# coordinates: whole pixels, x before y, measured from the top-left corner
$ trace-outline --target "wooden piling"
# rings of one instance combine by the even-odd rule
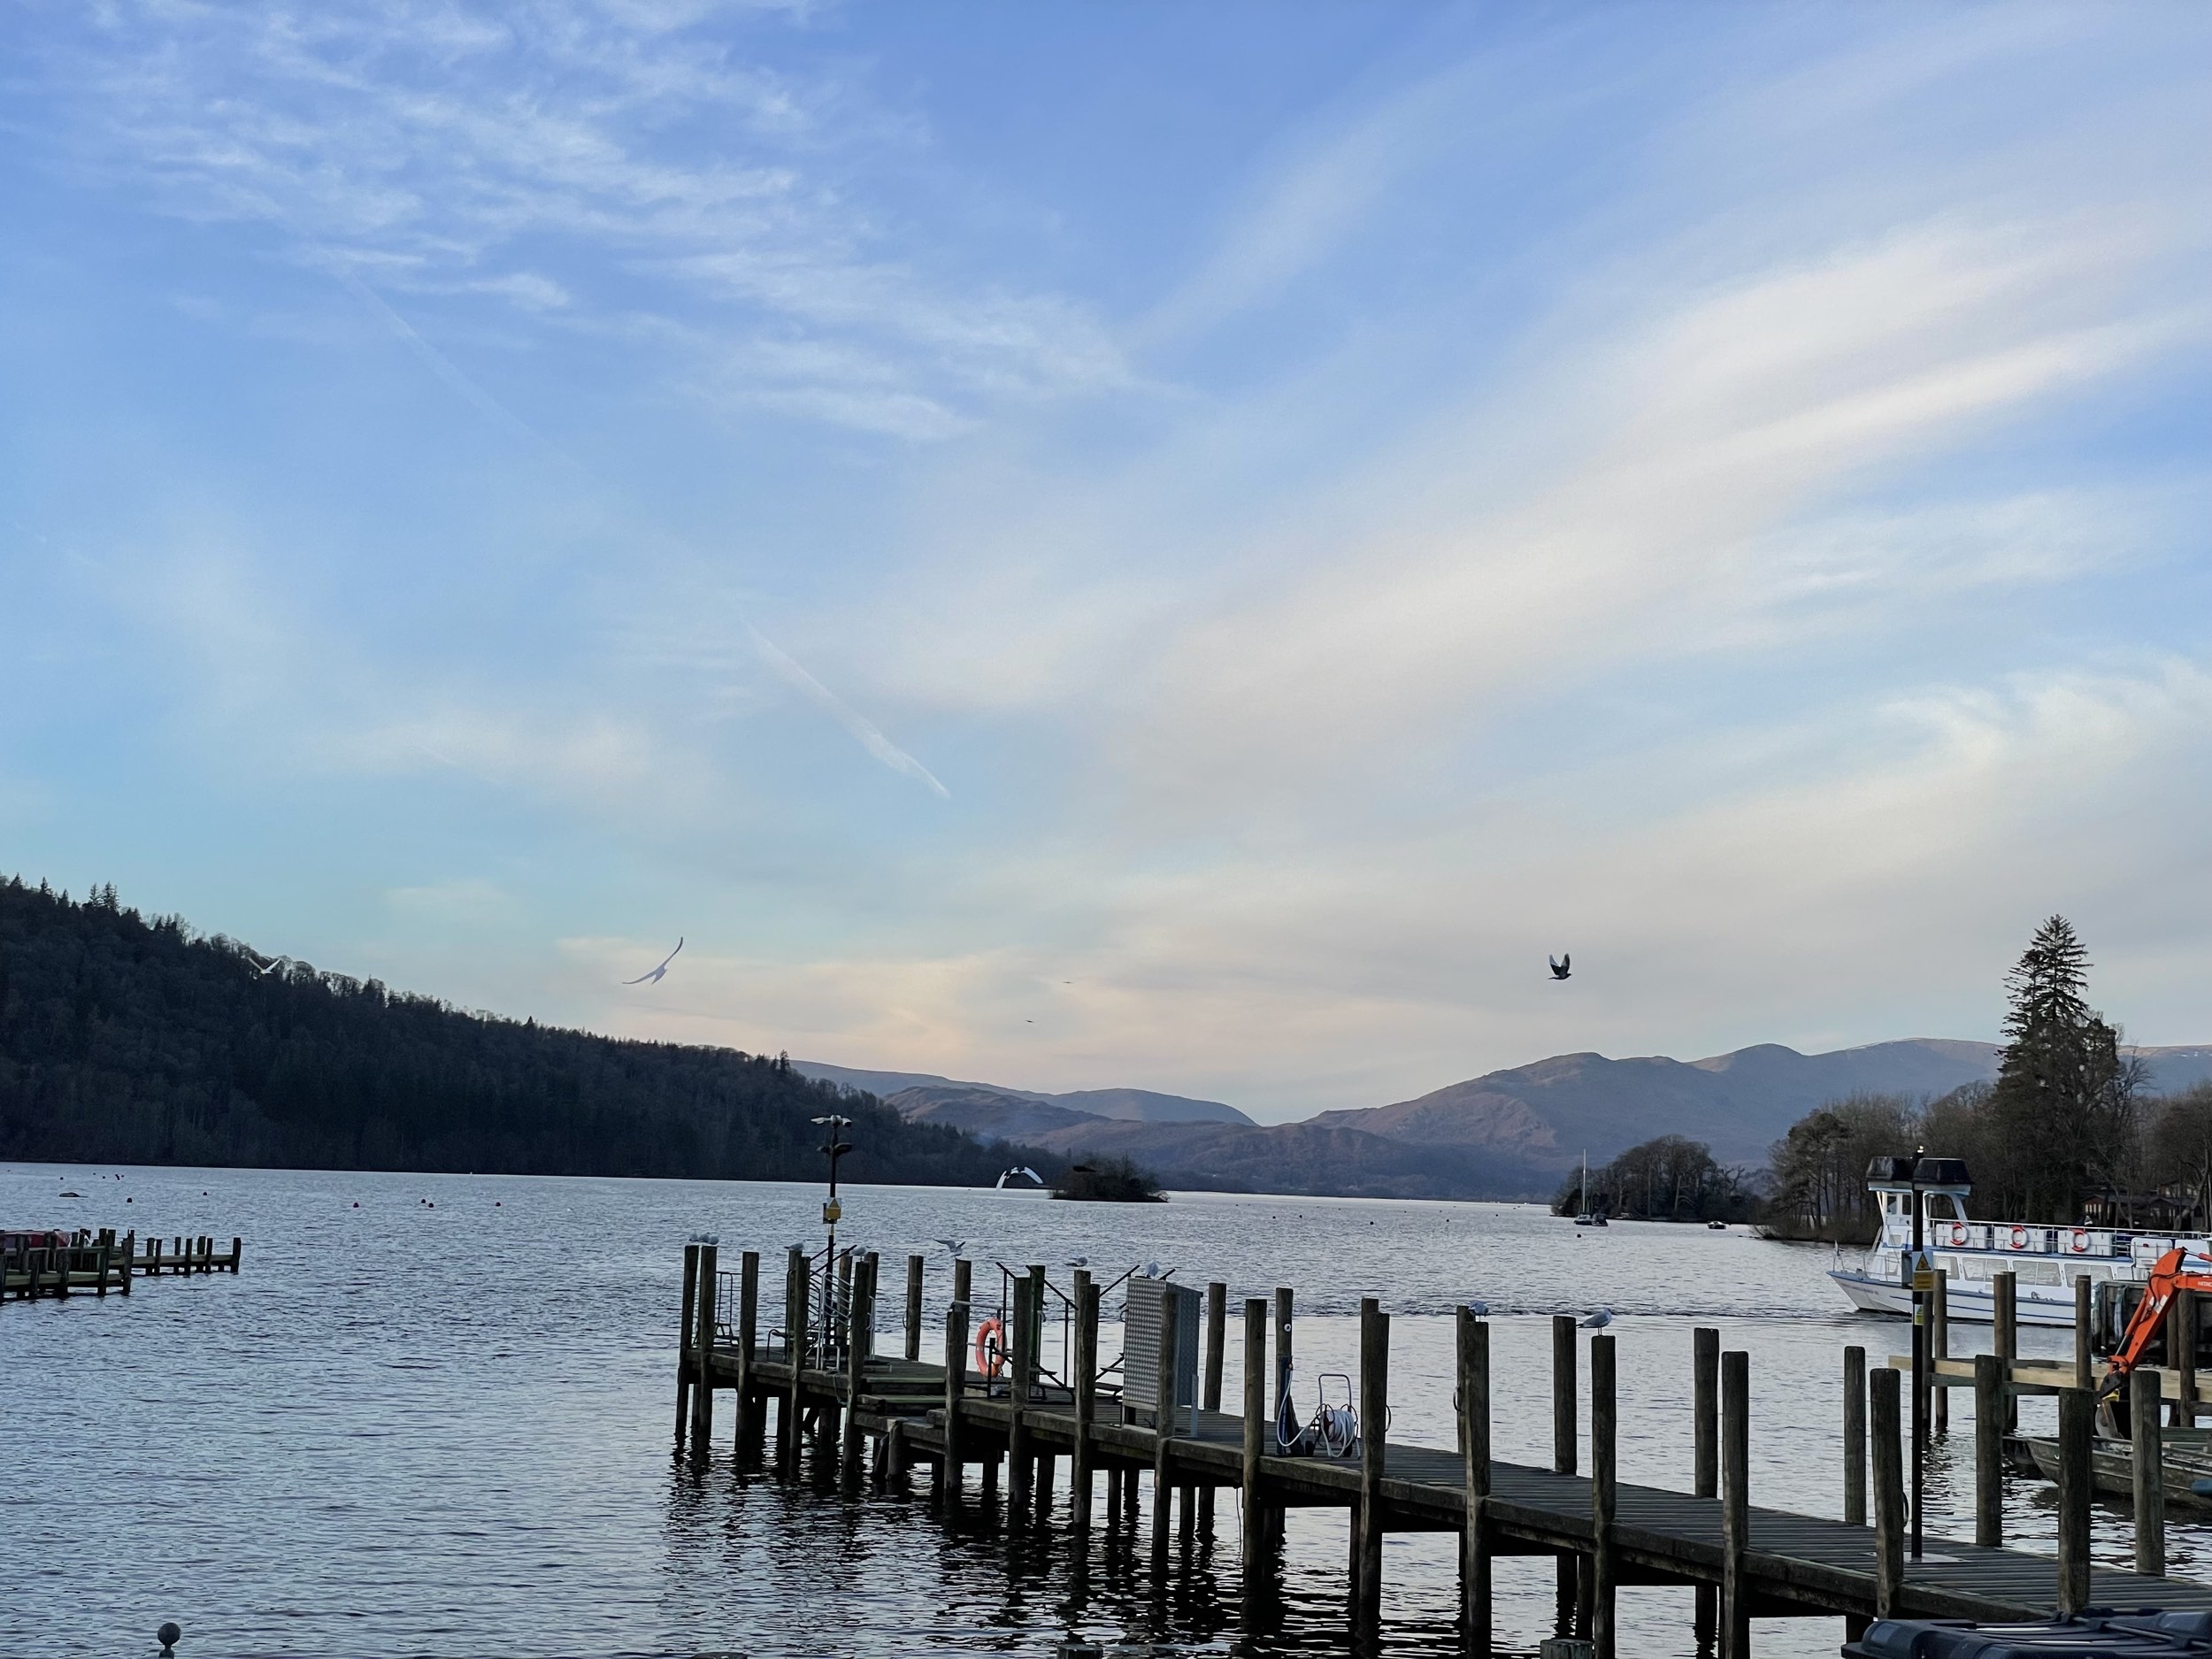
[[[1269,1402],[1269,1422],[1271,1426],[1279,1422],[1285,1395],[1290,1389],[1293,1374],[1294,1295],[1292,1287],[1279,1286],[1275,1288],[1273,1313],[1275,1349]],[[1287,1509],[1279,1504],[1270,1506],[1263,1513],[1270,1530],[1269,1544],[1279,1548],[1284,1540]],[[1278,1438],[1271,1426],[1271,1439]]]
[[[1487,1659],[1492,1648],[1491,1546],[1487,1532],[1487,1504],[1490,1489],[1491,1438],[1488,1325],[1463,1304],[1456,1311],[1457,1406],[1465,1498],[1461,1550],[1463,1630],[1469,1652],[1479,1659]]]
[[[939,1477],[935,1489],[941,1497],[957,1498],[964,1481],[962,1457],[962,1403],[966,1375],[969,1305],[964,1301],[956,1301],[949,1306],[946,1317],[944,1363],[943,1430]]]
[[[1721,1375],[1722,1414],[1722,1495],[1724,1549],[1720,1659],[1749,1659],[1749,1588],[1746,1560],[1749,1548],[1748,1524],[1748,1353],[1736,1349],[1722,1355]]]
[[[737,1380],[734,1417],[735,1454],[741,1463],[757,1459],[765,1403],[756,1396],[754,1372],[757,1354],[757,1331],[760,1256],[757,1250],[745,1250],[741,1258],[737,1340]]]
[[[1246,1300],[1244,1313],[1243,1397],[1240,1480],[1242,1515],[1241,1548],[1247,1578],[1254,1573],[1269,1544],[1262,1494],[1261,1462],[1266,1449],[1263,1436],[1271,1416],[1267,1398],[1267,1303],[1264,1298],[1254,1297]]]
[[[135,1270],[136,1237],[134,1228],[126,1234],[123,1246],[120,1288],[122,1294],[131,1294]]]
[[[1358,1398],[1360,1449],[1359,1493],[1353,1519],[1355,1554],[1354,1598],[1356,1619],[1362,1628],[1371,1632],[1379,1624],[1383,1532],[1380,1488],[1385,1468],[1388,1388],[1389,1321],[1374,1298],[1361,1300]]]
[[[1227,1287],[1224,1281],[1210,1281],[1206,1287],[1204,1310],[1205,1325],[1204,1361],[1201,1398],[1202,1409],[1217,1413],[1221,1408],[1225,1360]],[[1215,1488],[1208,1484],[1198,1494],[1198,1530],[1205,1538],[1213,1538],[1215,1519]]]
[[[907,1260],[904,1333],[905,1337],[904,1356],[909,1362],[918,1362],[921,1355],[926,1256],[912,1253]]]
[[[1015,1280],[1010,1313],[1009,1390],[1011,1409],[1007,1438],[1009,1502],[1012,1509],[1026,1510],[1032,1489],[1033,1459],[1027,1410],[1033,1397],[1033,1356],[1037,1350],[1033,1278],[1025,1275]],[[1032,1274],[1041,1274],[1042,1269],[1032,1268]]]
[[[808,1327],[811,1301],[810,1270],[808,1255],[799,1248],[787,1249],[784,1321],[786,1356],[791,1368],[787,1391],[779,1408],[779,1463],[787,1477],[796,1472],[801,1448],[803,1410],[803,1376],[808,1348]]]
[[[860,1423],[860,1405],[873,1320],[874,1258],[872,1255],[857,1263],[853,1275],[849,1308],[839,1456],[840,1479],[846,1492],[856,1491],[862,1476],[864,1447]]]
[[[1876,1617],[1893,1617],[1903,1580],[1907,1527],[1901,1436],[1901,1376],[1886,1365],[1873,1371],[1870,1379],[1875,1539]]]
[[[1927,1338],[1931,1377],[1939,1369],[1937,1363],[1948,1359],[1947,1333],[1947,1300],[1948,1270],[1938,1268],[1934,1273],[1934,1285],[1927,1306],[1928,1330]],[[1928,1419],[1932,1433],[1947,1434],[1948,1431],[1948,1405],[1950,1390],[1947,1387],[1932,1388]]]
[[[1073,1349],[1073,1382],[1075,1431],[1070,1466],[1071,1519],[1079,1535],[1088,1532],[1094,1487],[1092,1435],[1096,1412],[1097,1355],[1100,1290],[1087,1270],[1077,1269],[1072,1276],[1076,1320]]]
[[[2163,1578],[2165,1571],[2162,1435],[2160,1421],[2162,1386],[2157,1369],[2140,1366],[2129,1376],[2134,1533],[2133,1570],[2148,1577]]]
[[[1171,1488],[1170,1455],[1176,1417],[1176,1386],[1178,1325],[1175,1298],[1164,1294],[1156,1302],[1158,1369],[1155,1387],[1154,1413],[1153,1502],[1151,1567],[1156,1576],[1165,1574],[1168,1563],[1171,1523],[1169,1495]]]
[[[2075,1387],[2086,1390],[2094,1386],[2093,1358],[2093,1288],[2089,1276],[2077,1275],[2074,1280],[2074,1354]]]
[[[694,1242],[685,1245],[677,1370],[675,1440],[680,1447],[684,1443],[690,1417],[689,1401],[695,1347],[694,1323],[696,1310],[699,1244]],[[159,1240],[155,1241],[157,1252]]]
[[[697,1258],[697,1309],[693,1324],[695,1345],[693,1367],[691,1452],[695,1459],[705,1459],[710,1448],[713,1415],[713,1390],[710,1361],[716,1331],[718,1284],[718,1248],[713,1244],[700,1245]]]
[[[1693,1335],[1693,1495],[1708,1499],[1717,1498],[1719,1491],[1719,1413],[1720,1332],[1716,1327],[1695,1327]],[[1701,1582],[1694,1588],[1694,1634],[1700,1653],[1709,1652],[1717,1641],[1719,1614],[1719,1586]]]
[[[2196,1293],[2185,1287],[2177,1292],[2170,1305],[2171,1325],[2168,1349],[2169,1365],[2176,1371],[2178,1398],[2174,1408],[2173,1424],[2179,1427],[2194,1427],[2196,1420],[2196,1355],[2200,1317]]]
[[[1867,1378],[1865,1348],[1851,1345],[1844,1349],[1843,1408],[1844,1517],[1847,1524],[1864,1526],[1867,1523],[1867,1456],[1866,1443]]]
[[[972,1303],[972,1269],[971,1261],[964,1258],[956,1258],[954,1264],[954,1280],[952,1300],[963,1303]]]
[[[1975,1452],[1975,1543],[1983,1547],[2001,1548],[2003,1531],[2003,1363],[1995,1354],[1978,1354],[1974,1361]]]
[[[1592,1457],[1591,1504],[1593,1546],[1591,1563],[1593,1614],[1591,1633],[1598,1659],[1614,1659],[1616,1645],[1616,1609],[1617,1573],[1614,1532],[1617,1502],[1615,1338],[1603,1333],[1592,1337],[1590,1348],[1591,1390],[1590,1426]]]
[[[1993,1275],[1993,1347],[2005,1363],[2006,1386],[2002,1402],[2005,1432],[2008,1435],[2017,1433],[2017,1397],[2009,1384],[2018,1356],[2017,1332],[2016,1273],[2008,1271]]]
[[[1570,1476],[1577,1472],[1577,1321],[1572,1315],[1555,1315],[1552,1320],[1553,1353],[1552,1382],[1554,1471]],[[1556,1556],[1556,1623],[1563,1634],[1576,1630],[1581,1605],[1579,1557],[1569,1551]]]
[[[2091,1582],[2090,1514],[2093,1494],[2091,1452],[2095,1411],[2093,1395],[2086,1390],[2063,1389],[2059,1392],[2058,1476],[2057,1486],[2058,1534],[2057,1611],[2062,1617],[2074,1617],[2088,1605]]]

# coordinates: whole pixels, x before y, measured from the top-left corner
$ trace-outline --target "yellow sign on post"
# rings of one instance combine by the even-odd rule
[[[1916,1252],[1908,1252],[1907,1258],[1909,1263],[1909,1284],[1912,1290],[1918,1293],[1932,1293],[1936,1286],[1934,1257],[1932,1250],[1924,1248]]]

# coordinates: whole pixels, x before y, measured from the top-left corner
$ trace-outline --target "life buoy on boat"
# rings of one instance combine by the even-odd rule
[[[1004,1369],[1003,1326],[996,1317],[986,1319],[977,1331],[973,1345],[978,1371],[987,1379],[996,1379]]]
[[[2087,1229],[2077,1227],[2071,1230],[2070,1246],[2073,1253],[2086,1253],[2091,1246]]]
[[[1955,1248],[1963,1248],[1967,1243],[1969,1235],[1967,1227],[1964,1223],[1954,1222],[1950,1227],[1950,1244]]]
[[[2026,1249],[2028,1243],[2028,1230],[2024,1225],[2013,1225],[2010,1233],[2010,1247],[2016,1250]]]

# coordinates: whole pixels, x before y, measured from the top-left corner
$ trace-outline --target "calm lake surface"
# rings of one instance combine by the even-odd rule
[[[0,1464],[9,1562],[0,1595],[0,1656],[147,1654],[164,1618],[184,1625],[183,1659],[301,1655],[1047,1655],[1068,1633],[1229,1655],[1343,1653],[1348,1525],[1340,1512],[1291,1511],[1282,1610],[1265,1630],[1242,1630],[1233,1494],[1204,1571],[1155,1603],[1142,1552],[1102,1540],[1078,1557],[1060,1532],[1010,1537],[985,1513],[949,1532],[917,1497],[838,1498],[732,1468],[727,1396],[719,1402],[716,1457],[703,1471],[672,1456],[674,1352],[683,1240],[717,1233],[725,1256],[817,1237],[818,1189],[803,1186],[599,1179],[19,1166],[0,1171],[0,1217],[6,1223],[246,1237],[242,1275],[142,1283],[134,1295],[0,1305],[0,1347],[12,1407]],[[1358,1298],[1372,1294],[1393,1316],[1392,1437],[1452,1445],[1451,1309],[1470,1297],[1492,1305],[1499,1455],[1548,1463],[1549,1314],[1612,1307],[1619,1347],[1621,1478],[1687,1489],[1692,1328],[1717,1323],[1726,1345],[1752,1351],[1754,1501],[1811,1513],[1840,1514],[1840,1350],[1902,1351],[1905,1325],[1850,1312],[1824,1278],[1828,1253],[1692,1228],[1633,1224],[1577,1230],[1532,1207],[1182,1194],[1163,1206],[1086,1206],[990,1191],[850,1188],[842,1237],[884,1253],[887,1286],[910,1249],[931,1253],[929,1320],[940,1331],[950,1271],[939,1237],[966,1240],[982,1295],[993,1263],[1088,1261],[1095,1273],[1156,1259],[1187,1282],[1225,1279],[1233,1298],[1226,1399],[1240,1398],[1233,1311],[1243,1296],[1295,1286],[1302,1402],[1320,1370],[1353,1370]],[[1417,1534],[1387,1540],[1384,1645],[1393,1654],[1455,1654],[1454,1540]],[[1624,1654],[1694,1655],[1688,1590],[1623,1590]],[[1550,1563],[1500,1561],[1498,1632],[1528,1652],[1552,1629]],[[1939,1446],[1931,1484],[1930,1532],[1970,1536],[1970,1396],[1960,1391],[1953,1417],[1964,1481]],[[1841,1622],[1807,1618],[1756,1624],[1762,1654],[1834,1655]],[[2053,1549],[2047,1487],[2020,1481],[2008,1494],[2008,1526],[2035,1548]],[[2182,1522],[2170,1531],[2175,1571],[2200,1576],[2206,1531]],[[2126,1562],[2125,1518],[2100,1512],[2100,1558]],[[2071,1352],[2068,1333],[2027,1331],[2035,1351]],[[1958,1326],[1955,1350],[1986,1342],[1986,1327]],[[2048,1423],[2048,1402],[2024,1402],[2029,1426]]]

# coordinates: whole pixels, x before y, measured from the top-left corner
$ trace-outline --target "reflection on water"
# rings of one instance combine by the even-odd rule
[[[221,1171],[24,1168],[0,1172],[0,1221],[248,1237],[242,1276],[142,1284],[134,1295],[0,1307],[12,1411],[1,1502],[10,1536],[52,1545],[15,1552],[0,1610],[0,1656],[133,1653],[164,1617],[182,1623],[192,1659],[242,1654],[793,1655],[985,1650],[1042,1655],[1067,1633],[1237,1654],[1344,1653],[1348,1527],[1340,1511],[1293,1511],[1279,1581],[1246,1592],[1233,1494],[1222,1494],[1218,1539],[1158,1584],[1148,1561],[1148,1520],[1075,1550],[1060,1526],[1006,1531],[996,1503],[976,1494],[941,1523],[922,1496],[836,1495],[733,1466],[725,1395],[714,1460],[702,1470],[671,1455],[680,1243],[699,1230],[771,1252],[812,1235],[818,1194],[796,1186]],[[930,1327],[940,1328],[949,1276],[939,1236],[967,1239],[983,1294],[992,1262],[1060,1263],[1079,1255],[1109,1276],[1141,1258],[1228,1283],[1233,1299],[1295,1286],[1301,1376],[1353,1369],[1357,1298],[1374,1294],[1393,1315],[1393,1436],[1450,1445],[1451,1306],[1471,1296],[1491,1303],[1499,1455],[1548,1461],[1548,1313],[1614,1307],[1620,1350],[1622,1479],[1686,1488],[1691,1330],[1710,1323],[1753,1355],[1754,1498],[1809,1513],[1839,1513],[1840,1349],[1855,1341],[1878,1357],[1906,1346],[1902,1324],[1850,1314],[1823,1277],[1827,1255],[1695,1229],[1623,1224],[1594,1234],[1522,1207],[1190,1195],[1162,1207],[1076,1206],[1011,1194],[861,1187],[848,1196],[846,1235],[894,1257],[930,1253]],[[1413,1655],[1456,1652],[1455,1540],[1417,1533],[1387,1540],[1384,1647]],[[1648,1656],[1694,1653],[1687,1589],[1624,1589],[1622,1651]],[[1525,1652],[1553,1628],[1550,1562],[1507,1558],[1497,1568],[1499,1633]],[[1930,1475],[1931,1533],[1970,1532],[1970,1398],[1962,1391],[1952,1420],[1962,1471],[1939,1446]],[[1762,1654],[1834,1654],[1838,1620],[1760,1621]],[[2047,1487],[2014,1483],[2007,1524],[2047,1554],[2055,1546]],[[2177,1521],[2169,1554],[2185,1575],[2202,1561],[2204,1528]],[[2126,1561],[2125,1517],[2100,1512],[2100,1557]],[[2069,1333],[2030,1329],[2023,1341],[2068,1352]],[[2049,1402],[2025,1402],[2024,1423],[2048,1421]],[[1956,1327],[1955,1346],[1986,1340],[1985,1328]],[[1240,1398],[1233,1337],[1225,1395]]]

